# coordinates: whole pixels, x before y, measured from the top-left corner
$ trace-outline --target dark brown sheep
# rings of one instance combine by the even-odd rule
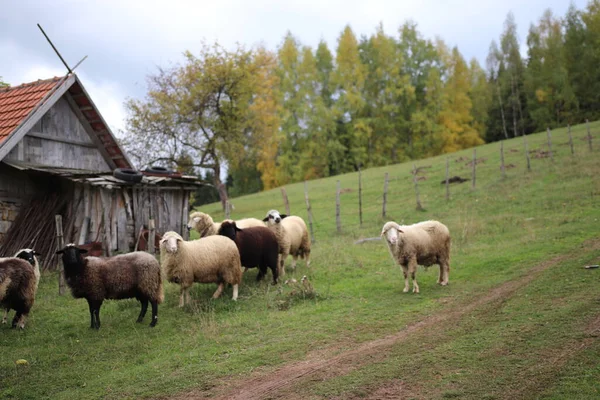
[[[62,258],[67,285],[71,288],[72,295],[76,298],[85,298],[88,302],[91,320],[91,328],[100,329],[99,311],[104,299],[116,299],[137,298],[141,304],[141,310],[137,322],[141,322],[145,316],[149,301],[152,307],[152,320],[149,326],[154,327],[157,322],[157,305],[164,300],[160,265],[154,256],[144,252],[135,252],[106,258],[94,257],[82,257],[88,250],[81,249],[70,243],[56,254],[62,254]]]
[[[12,322],[12,328],[18,327],[23,329],[30,310],[34,303],[38,282],[34,268],[29,262],[21,258],[11,257],[0,259],[0,306],[6,310],[14,309],[16,312]]]
[[[257,278],[258,282],[267,274],[267,268],[271,269],[273,277],[273,283],[276,284],[278,279],[278,261],[279,247],[276,236],[269,228],[263,227],[253,227],[242,229],[238,228],[235,221],[226,220],[221,223],[218,234],[228,237],[234,241],[239,251],[242,265],[246,268],[251,268],[258,267],[259,271]]]

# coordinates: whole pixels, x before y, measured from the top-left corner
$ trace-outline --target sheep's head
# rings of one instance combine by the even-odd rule
[[[82,254],[86,254],[88,251],[85,249],[78,248],[75,244],[69,243],[64,248],[56,252],[56,254],[62,254],[63,264],[68,265],[79,264],[83,264],[83,259]]]
[[[227,220],[222,222],[220,228],[218,232],[218,234],[229,238],[233,240],[235,240],[237,233],[237,232],[241,231],[241,229],[237,227],[236,222],[231,220]]]
[[[164,249],[165,252],[173,254],[177,252],[178,248],[179,242],[183,242],[183,238],[177,233],[173,231],[170,231],[165,233],[160,241],[161,253]]]
[[[31,249],[22,249],[17,252],[14,257],[23,259],[29,262],[34,268],[38,264],[37,260],[35,256],[37,255],[37,256],[41,255],[41,254]]]
[[[395,245],[398,241],[401,233],[403,232],[399,224],[395,222],[391,221],[386,223],[383,227],[381,234],[382,238],[384,236],[388,243]]]
[[[190,218],[188,222],[187,227],[188,231],[194,229],[199,232],[201,237],[204,237],[207,230],[209,228],[214,224],[214,222],[211,216],[207,214],[200,212],[195,212],[190,214]]]
[[[286,218],[288,216],[285,214],[281,214],[276,210],[270,210],[267,214],[263,221],[267,223],[268,227],[269,226],[275,225],[281,223],[282,219]]]

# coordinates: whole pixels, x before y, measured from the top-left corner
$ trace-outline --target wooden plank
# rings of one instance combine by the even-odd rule
[[[55,215],[55,221],[57,240],[57,250],[60,250],[64,248],[64,239],[63,234],[62,215]],[[59,264],[59,295],[64,295],[66,288],[64,273],[64,266],[61,258],[61,262]]]
[[[26,137],[32,137],[41,139],[53,142],[62,143],[84,147],[91,148],[97,148],[93,143],[89,143],[78,140],[66,138],[55,137],[47,134],[30,131],[27,133]]]

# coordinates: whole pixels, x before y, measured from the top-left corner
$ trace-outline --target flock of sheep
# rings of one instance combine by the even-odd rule
[[[208,214],[197,212],[191,213],[187,228],[197,230],[201,239],[187,241],[174,231],[166,232],[160,241],[160,262],[152,255],[141,251],[109,257],[87,257],[84,250],[70,243],[56,253],[62,255],[66,282],[75,298],[85,298],[89,306],[91,328],[100,329],[100,309],[104,300],[134,298],[140,301],[141,309],[137,322],[142,322],[150,302],[152,315],[150,326],[155,326],[158,319],[158,306],[164,299],[162,279],[180,285],[180,308],[190,301],[189,289],[195,283],[216,283],[218,287],[212,297],[218,299],[227,283],[233,287],[233,300],[237,299],[244,269],[258,267],[257,280],[261,280],[271,270],[274,285],[285,273],[284,264],[289,254],[293,257],[292,268],[296,268],[297,258],[303,258],[309,267],[311,244],[306,225],[302,217],[282,215],[276,210],[270,210],[263,220],[248,218],[215,223]],[[450,237],[448,227],[437,221],[426,221],[411,225],[400,225],[394,222],[386,222],[381,233],[394,260],[402,267],[405,280],[404,292],[409,292],[409,274],[412,281],[414,294],[420,292],[415,276],[417,265],[430,266],[437,263],[440,268],[438,283],[447,286],[449,277]],[[5,310],[3,323],[7,323],[7,314],[13,308],[16,312],[11,326],[23,329],[30,310],[34,302],[40,275],[37,253],[31,249],[22,249],[14,257],[0,258],[0,307]]]

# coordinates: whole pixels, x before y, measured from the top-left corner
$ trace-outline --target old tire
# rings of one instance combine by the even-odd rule
[[[123,168],[118,168],[113,171],[113,176],[118,179],[122,180],[126,182],[137,183],[141,182],[143,176],[141,172],[133,169]]]
[[[144,170],[144,172],[152,174],[165,175],[169,175],[173,173],[173,171],[167,168],[158,166],[153,166]]]

